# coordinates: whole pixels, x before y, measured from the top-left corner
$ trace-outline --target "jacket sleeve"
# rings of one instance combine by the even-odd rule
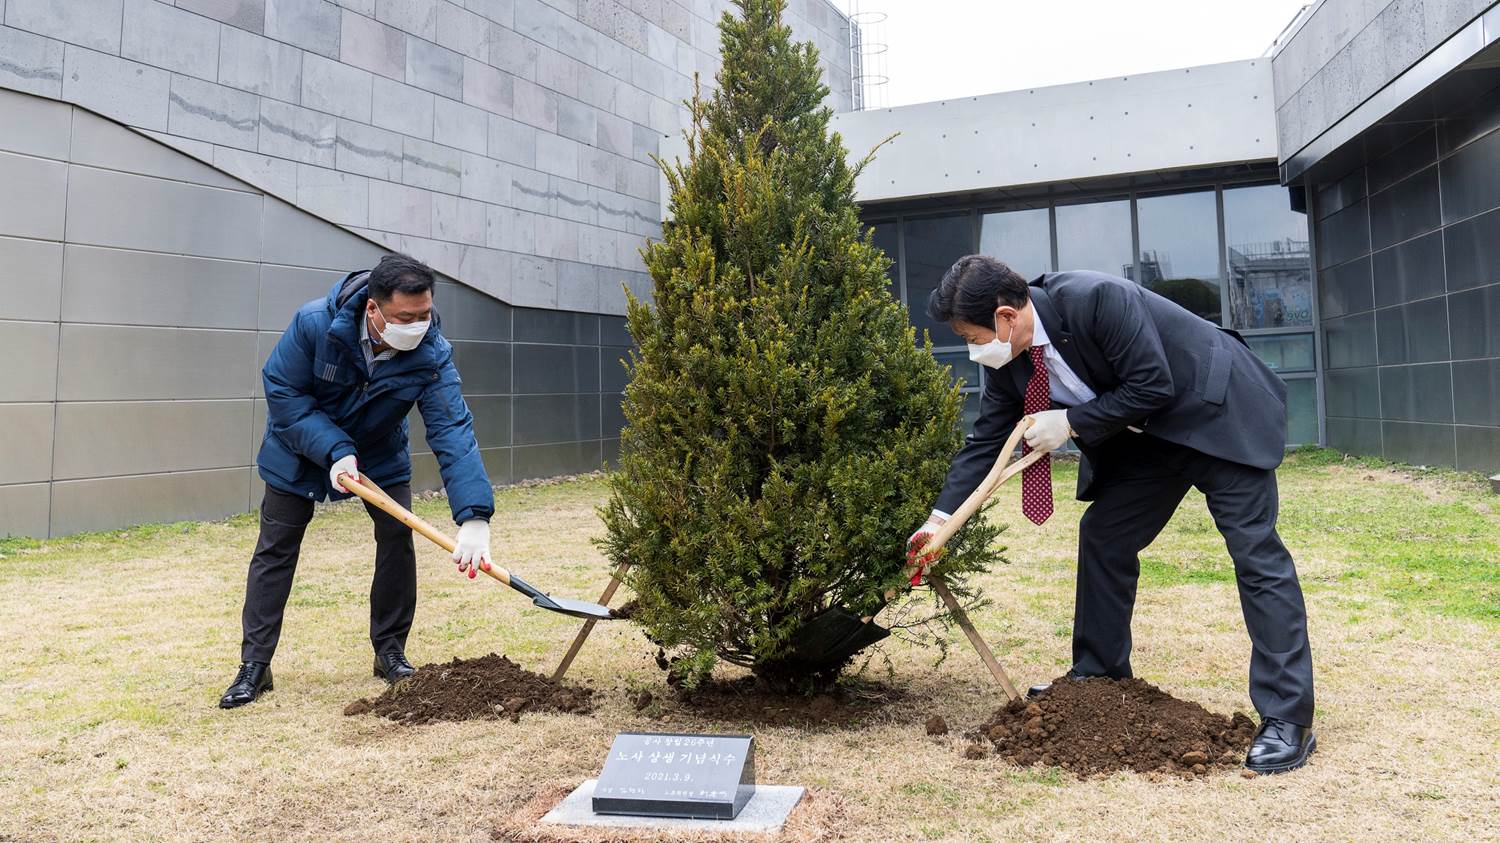
[[[962,447],[953,460],[943,488],[934,508],[951,515],[978,486],[993,466],[1005,442],[1022,416],[1020,402],[998,387],[999,380],[1009,375],[1003,371],[986,370],[985,375],[985,388],[982,393],[980,415]]]
[[[297,454],[327,469],[338,459],[356,452],[354,440],[319,407],[312,393],[314,357],[314,344],[308,341],[300,317],[294,320],[275,346],[262,372],[264,390],[268,406],[267,426]]]
[[[457,525],[476,518],[488,520],[494,513],[493,491],[482,460],[473,426],[473,417],[461,394],[461,379],[450,358],[441,365],[436,380],[424,389],[418,400],[418,408],[426,428],[426,439],[439,464],[439,469],[447,492],[454,521]]]
[[[1067,411],[1067,417],[1076,437],[1086,445],[1096,445],[1131,425],[1138,425],[1155,411],[1167,405],[1174,397],[1174,386],[1168,360],[1160,336],[1137,290],[1124,284],[1099,284],[1092,292],[1093,301],[1091,336],[1120,379],[1117,387]]]

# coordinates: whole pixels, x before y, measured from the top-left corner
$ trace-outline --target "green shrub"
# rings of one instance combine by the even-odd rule
[[[601,512],[608,531],[602,545],[614,561],[631,563],[628,581],[640,598],[635,618],[653,639],[680,656],[675,670],[691,684],[720,660],[747,667],[776,687],[809,689],[837,678],[837,669],[806,677],[786,659],[806,619],[835,604],[867,616],[885,607],[887,589],[897,589],[904,607],[886,612],[899,623],[921,615],[904,595],[904,538],[925,518],[960,440],[961,398],[948,373],[916,339],[903,307],[886,292],[887,259],[860,223],[854,199],[854,180],[866,161],[850,167],[839,136],[830,134],[816,52],[810,44],[793,44],[781,18],[785,0],[736,0],[742,16],[721,19],[723,64],[713,96],[693,98],[687,162],[661,163],[669,183],[673,220],[643,254],[655,286],[655,306],[631,297],[627,319],[638,350],[632,355],[618,470],[610,477],[611,497]],[[957,592],[973,599],[963,580],[1000,558],[991,543],[1000,530],[977,519],[951,543],[941,567]]]

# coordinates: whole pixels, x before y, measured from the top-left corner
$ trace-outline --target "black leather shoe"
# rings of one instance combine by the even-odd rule
[[[254,701],[263,692],[273,690],[272,674],[268,663],[252,662],[244,662],[240,666],[235,679],[222,696],[218,706],[223,709],[235,708]]]
[[[398,651],[376,655],[373,671],[375,677],[383,679],[389,684],[393,684],[412,675],[415,671],[402,652]]]
[[[1048,682],[1031,686],[1026,693],[1027,698],[1033,698],[1045,692],[1050,688],[1052,683]],[[1076,681],[1080,681],[1088,677],[1079,674],[1070,669],[1065,675],[1066,678]]]
[[[1276,718],[1265,718],[1248,751],[1244,766],[1251,771],[1262,774],[1288,772],[1304,765],[1316,746],[1315,736],[1310,728],[1296,725]]]

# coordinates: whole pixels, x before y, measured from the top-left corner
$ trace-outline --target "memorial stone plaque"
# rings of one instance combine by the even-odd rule
[[[593,794],[592,808],[595,813],[704,819],[734,819],[755,793],[754,744],[752,735],[703,735],[660,733],[620,733],[614,741]]]

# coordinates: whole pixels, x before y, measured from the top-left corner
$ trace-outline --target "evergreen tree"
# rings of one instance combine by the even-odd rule
[[[830,135],[816,49],[795,42],[781,19],[785,0],[736,0],[741,16],[722,16],[722,65],[712,97],[692,99],[687,162],[661,163],[669,183],[673,220],[643,254],[655,286],[655,307],[631,297],[627,320],[638,350],[632,355],[619,462],[602,515],[608,530],[602,544],[613,561],[631,563],[628,580],[639,596],[636,619],[658,643],[682,655],[675,669],[691,683],[721,660],[749,668],[774,686],[811,688],[837,678],[838,668],[807,677],[786,661],[803,623],[831,605],[868,616],[884,608],[888,589],[905,594],[905,535],[923,520],[960,440],[961,397],[943,366],[916,340],[904,308],[886,292],[887,257],[873,245],[854,202],[855,178],[865,163],[850,167],[839,135]],[[1000,531],[977,518],[950,545],[939,567],[959,593],[971,596],[962,581],[1000,558],[990,544]]]

